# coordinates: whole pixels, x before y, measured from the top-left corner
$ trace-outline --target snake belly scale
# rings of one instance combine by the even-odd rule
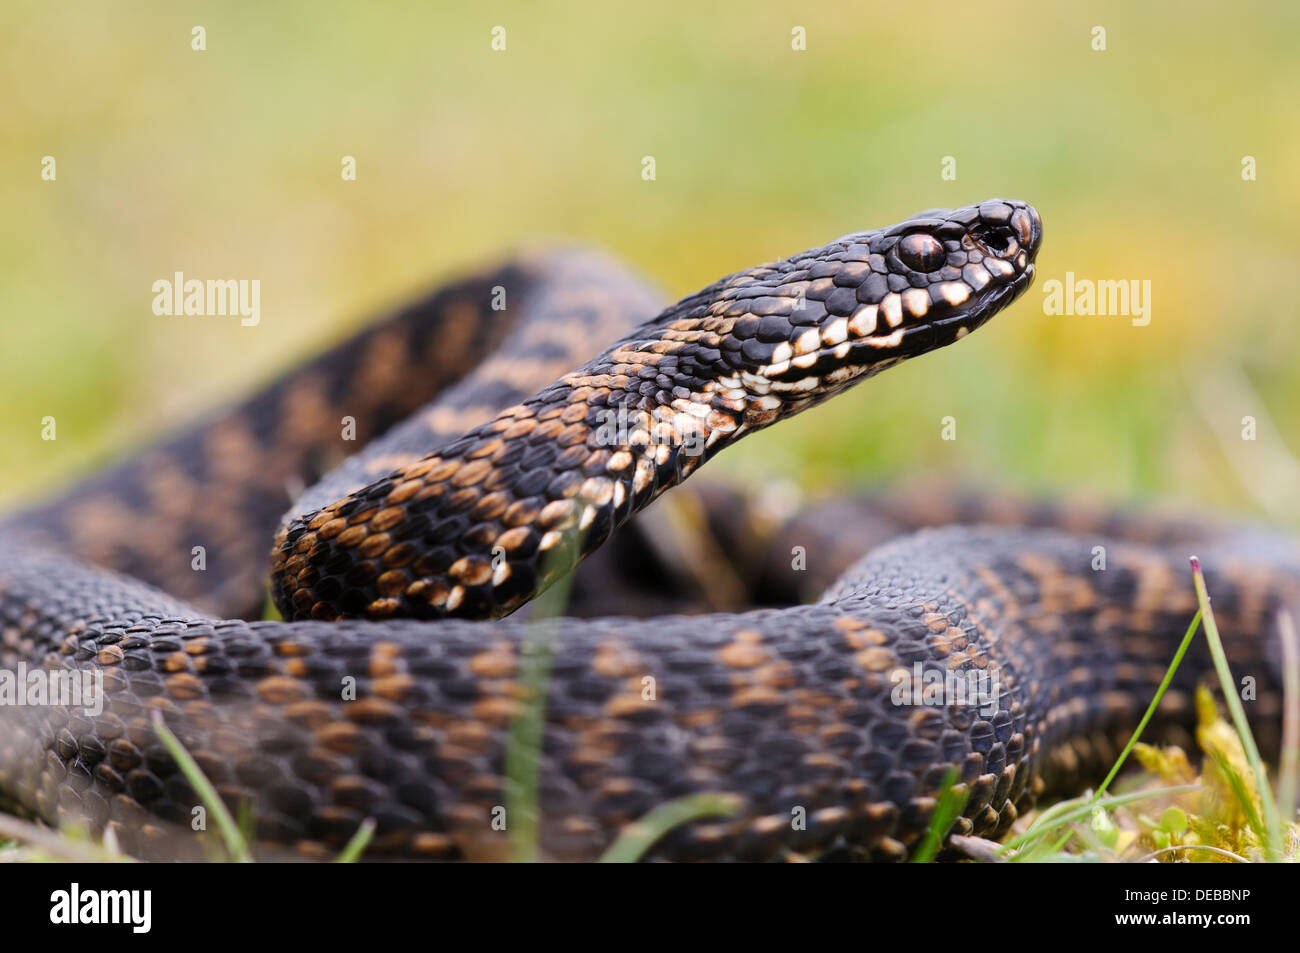
[[[962,339],[1030,285],[1043,230],[1037,211],[1020,201],[993,200],[958,210],[935,210],[723,279],[654,316],[656,295],[615,265],[587,252],[533,254],[454,286],[324,356],[246,403],[0,524],[0,663],[102,673],[106,694],[102,713],[69,706],[0,707],[0,794],[10,806],[53,823],[108,828],[139,857],[187,857],[197,849],[188,824],[197,798],[154,733],[150,714],[159,711],[229,804],[251,810],[260,847],[298,857],[329,857],[370,817],[378,826],[367,857],[505,860],[510,842],[492,818],[504,802],[506,739],[527,698],[522,673],[537,625],[514,613],[649,504],[737,438],[782,420],[900,362]],[[656,843],[651,856],[668,859],[905,858],[924,832],[943,778],[954,769],[970,798],[953,831],[998,836],[1047,784],[1076,776],[1137,720],[1194,608],[1181,543],[1111,540],[1106,573],[1088,571],[1096,538],[1053,529],[968,526],[921,531],[882,546],[848,568],[816,603],[735,614],[561,620],[547,626],[549,662],[536,810],[543,857],[590,860],[654,806],[692,792],[728,795],[736,813],[682,825]],[[1226,532],[1202,541],[1234,662],[1261,678],[1260,721],[1276,711],[1272,618],[1300,589],[1294,550],[1279,541]],[[990,708],[899,703],[896,672],[986,672],[998,688]],[[374,441],[340,464],[337,419],[357,407]],[[1165,723],[1185,721],[1198,662],[1189,661],[1161,713]],[[283,622],[251,621],[267,569]],[[201,540],[216,571],[195,574],[187,564],[193,541]],[[285,514],[285,484],[325,474]],[[593,339],[616,342],[586,361],[574,351]],[[501,313],[485,306],[502,289],[510,303]]]

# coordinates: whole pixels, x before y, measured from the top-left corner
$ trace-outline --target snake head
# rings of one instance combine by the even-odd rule
[[[953,343],[979,327],[1031,284],[1042,235],[1042,222],[1034,207],[1016,200],[994,199],[954,210],[932,209],[887,228],[849,234],[826,246],[732,277],[715,299],[711,313],[732,320],[720,357],[730,366],[722,376],[722,386],[734,394],[743,389],[751,399],[746,421],[751,430],[789,412],[792,401],[800,408],[825,399],[854,382],[911,357]]]

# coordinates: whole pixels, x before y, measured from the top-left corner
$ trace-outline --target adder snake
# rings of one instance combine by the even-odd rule
[[[12,807],[54,823],[112,829],[126,850],[143,857],[193,856],[196,795],[154,733],[150,713],[158,710],[229,804],[251,811],[259,845],[303,857],[330,857],[369,816],[378,825],[367,858],[503,859],[510,855],[504,767],[511,725],[530,702],[525,653],[536,624],[511,613],[553,583],[657,497],[737,438],[806,409],[893,365],[962,339],[1007,305],[1031,283],[1042,234],[1038,212],[1020,201],[997,201],[929,213],[726,277],[654,316],[659,296],[602,256],[573,251],[532,254],[456,284],[350,340],[248,401],[0,524],[0,666],[102,672],[107,695],[102,714],[71,706],[0,707],[0,791]],[[736,813],[674,828],[650,852],[662,859],[905,858],[926,829],[943,777],[954,768],[969,799],[953,831],[998,837],[1045,786],[1079,777],[1135,724],[1195,607],[1185,570],[1189,543],[1200,546],[1235,665],[1260,679],[1259,723],[1276,719],[1272,615],[1300,591],[1300,567],[1286,541],[1169,523],[1093,526],[958,526],[906,534],[862,556],[870,499],[798,513],[786,528],[807,542],[817,572],[845,571],[815,604],[660,618],[566,618],[550,625],[536,814],[542,857],[589,860],[654,806],[693,792],[729,795]],[[982,673],[995,688],[988,705],[916,703],[893,692],[901,673]],[[619,599],[614,583],[636,585],[649,558],[632,567],[600,562],[604,576],[575,590]],[[1205,660],[1188,660],[1161,713],[1175,727],[1190,713],[1189,688]],[[366,442],[282,514],[292,482],[307,480]],[[258,621],[267,569],[283,621]],[[355,419],[358,443],[340,440],[342,418]],[[576,349],[616,341],[584,364]],[[1096,546],[1107,548],[1106,569],[1094,569]]]

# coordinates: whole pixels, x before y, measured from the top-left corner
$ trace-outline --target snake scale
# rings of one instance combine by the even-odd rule
[[[802,540],[827,591],[806,605],[780,566],[750,591],[750,602],[778,604],[743,612],[531,621],[520,609],[615,534],[577,573],[572,610],[621,603],[651,572],[636,513],[733,441],[812,406],[893,365],[962,339],[1030,285],[1043,231],[1038,213],[1024,202],[997,199],[955,210],[935,210],[724,278],[657,314],[659,294],[600,254],[576,250],[534,252],[457,283],[352,338],[250,399],[0,523],[0,664],[103,673],[103,712],[69,706],[0,706],[0,793],[9,807],[51,823],[111,830],[126,850],[146,859],[198,856],[191,823],[198,798],[155,733],[151,713],[159,712],[230,806],[247,812],[267,856],[328,858],[373,817],[369,858],[497,860],[510,857],[506,762],[511,726],[532,706],[543,705],[534,810],[541,857],[591,860],[654,807],[693,792],[726,795],[735,812],[677,826],[652,845],[651,859],[905,859],[921,839],[950,770],[970,799],[951,831],[999,837],[1044,789],[1093,771],[1137,721],[1195,608],[1185,557],[1200,547],[1234,666],[1261,682],[1253,714],[1265,735],[1279,713],[1275,613],[1300,593],[1300,564],[1286,539],[1176,520],[1091,520],[1064,512],[959,514],[951,499],[927,498],[905,529],[950,518],[969,524],[917,530],[869,548],[872,500],[848,497],[796,513],[769,543],[777,554]],[[982,674],[994,688],[982,705],[898,696],[899,673]],[[1175,733],[1189,723],[1192,685],[1209,664],[1193,652],[1163,705],[1157,727]],[[738,522],[719,519],[721,537],[745,559],[758,550]],[[281,622],[260,619],[268,567]],[[545,658],[544,696],[527,676]]]

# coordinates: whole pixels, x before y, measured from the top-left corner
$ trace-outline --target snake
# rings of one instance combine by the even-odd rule
[[[868,492],[799,508],[758,534],[754,496],[708,484],[696,501],[739,582],[738,606],[720,612],[721,575],[704,574],[691,602],[653,542],[663,507],[646,507],[736,440],[823,402],[886,369],[963,339],[1013,302],[1032,282],[1043,233],[1040,213],[1023,201],[995,199],[955,209],[935,209],[726,277],[664,309],[662,292],[602,252],[574,247],[532,249],[443,287],[331,348],[260,392],[0,520],[0,670],[100,678],[101,703],[0,704],[0,796],[8,809],[54,826],[86,828],[144,859],[193,859],[212,850],[199,793],[160,732],[164,724],[223,801],[246,820],[259,856],[307,860],[334,857],[369,819],[366,859],[509,861],[524,830],[544,860],[593,860],[642,827],[648,813],[693,795],[715,795],[722,809],[656,832],[645,860],[905,860],[919,849],[945,790],[958,790],[965,806],[941,834],[1000,838],[1045,794],[1095,773],[1138,722],[1196,607],[1186,556],[1198,547],[1235,671],[1259,682],[1251,714],[1265,745],[1281,711],[1277,613],[1300,602],[1300,562],[1290,539],[1271,531],[1199,520],[963,504],[948,491],[915,494],[886,513]],[[1193,719],[1193,690],[1211,660],[1194,647],[1166,694],[1151,728],[1176,737]],[[536,608],[571,582],[567,616]],[[792,548],[807,550],[808,572],[789,563]],[[268,589],[280,618],[263,618]]]

